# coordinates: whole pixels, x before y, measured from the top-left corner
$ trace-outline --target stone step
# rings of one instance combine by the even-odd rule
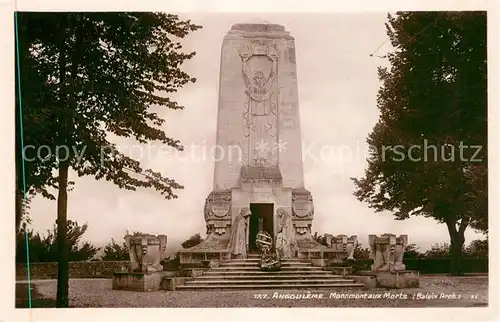
[[[217,274],[219,275],[207,275],[197,276],[195,280],[235,280],[240,279],[253,280],[257,280],[257,281],[269,279],[271,278],[276,280],[297,279],[305,279],[309,280],[318,279],[344,279],[341,275],[327,275],[313,274],[309,275],[297,274],[293,274],[271,275],[273,276],[265,275],[223,275]]]
[[[180,291],[185,290],[245,290],[252,289],[250,290],[267,289],[274,290],[291,289],[295,290],[314,289],[318,289],[322,288],[333,289],[337,288],[348,289],[352,289],[363,288],[365,284],[351,283],[322,283],[317,284],[304,282],[300,284],[280,284],[276,285],[272,284],[242,284],[220,285],[213,284],[203,285],[180,285],[175,288]]]
[[[262,275],[267,276],[275,276],[291,274],[299,274],[302,276],[316,275],[331,276],[336,276],[341,277],[341,275],[335,275],[328,271],[318,270],[301,270],[285,271],[267,272],[259,270],[238,270],[230,271],[232,270],[227,271],[221,270],[213,271],[215,270],[203,272],[203,276],[218,275],[229,276],[236,275],[234,276],[245,275],[258,276]]]
[[[210,269],[213,271],[230,271],[234,270],[255,271],[261,271],[261,268],[257,266],[221,266],[219,267]],[[315,271],[321,270],[317,267],[309,266],[297,266],[293,265],[295,266],[282,266],[281,271],[285,271],[306,270],[317,270]]]
[[[259,257],[248,258],[244,259],[231,259],[225,260],[222,262],[257,262],[261,260],[261,259],[260,255]],[[310,262],[308,261],[303,261],[296,259],[282,259],[282,262],[289,262],[287,261],[294,262]]]
[[[274,284],[278,285],[285,284],[301,284],[305,283],[312,284],[324,283],[347,284],[354,284],[355,281],[351,279],[340,279],[336,278],[332,279],[303,279],[300,278],[296,279],[286,279],[282,280],[272,279],[258,280],[238,279],[234,280],[230,279],[219,279],[207,280],[197,279],[190,281],[186,281],[185,285],[201,285],[214,284],[218,285],[241,284],[250,284],[255,285],[266,284]]]
[[[254,261],[256,262],[224,262],[220,263],[219,267],[232,266],[230,267],[239,266],[257,266],[259,265],[258,261]],[[287,266],[312,266],[312,264],[310,263],[294,261],[285,261],[281,263],[282,267]]]

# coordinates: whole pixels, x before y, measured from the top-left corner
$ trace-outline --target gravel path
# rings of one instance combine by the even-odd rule
[[[214,291],[138,292],[112,290],[112,279],[70,279],[70,307],[77,307],[468,307],[487,306],[488,300],[488,276],[466,277],[420,276],[420,288],[416,289],[396,290],[342,290],[300,291]],[[32,282],[41,296],[48,299],[56,299],[56,280],[37,280]],[[441,294],[451,297],[447,299],[423,299],[424,295],[434,295],[440,298]],[[311,299],[297,298],[306,296],[309,292]],[[363,297],[381,297],[376,299],[363,298]]]

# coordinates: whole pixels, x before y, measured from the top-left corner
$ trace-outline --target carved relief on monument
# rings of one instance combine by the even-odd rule
[[[163,267],[159,262],[164,258],[167,240],[167,235],[160,235],[156,236],[149,234],[131,235],[127,234],[124,239],[128,250],[131,262],[131,272],[142,272],[146,273],[151,272],[159,272],[163,271]]]
[[[347,259],[354,260],[354,251],[358,243],[357,236],[354,235],[350,237],[342,234],[337,236],[334,236],[330,234],[325,234],[325,240],[328,247],[338,252],[343,252],[347,253]]]
[[[402,261],[405,249],[408,243],[408,239],[407,235],[401,235],[397,237],[393,234],[384,234],[379,237],[375,235],[369,235],[369,243],[371,251],[371,258],[375,261],[371,266],[371,271],[388,271],[392,272],[405,270],[406,268]]]
[[[273,165],[277,164],[277,155],[275,149],[277,134],[277,109],[276,80],[279,52],[276,45],[271,41],[264,39],[256,39],[240,47],[239,52],[242,62],[242,75],[245,83],[247,98],[245,102],[243,115],[244,121],[244,136],[248,138],[249,144],[247,154],[244,158],[249,164],[268,165]]]
[[[206,200],[205,205],[204,213],[207,224],[207,234],[213,233],[217,235],[221,235],[226,233],[227,228],[231,223],[231,191],[228,189],[224,190],[215,190],[211,192]]]
[[[255,189],[268,188],[277,188],[281,186],[282,182],[282,176],[279,167],[274,166],[272,167],[246,166],[242,166],[240,173],[240,180],[241,188],[246,191]]]
[[[293,225],[295,229],[296,234],[300,236],[306,235],[308,232],[310,235],[311,231],[311,225],[312,225],[311,221],[293,221]]]
[[[274,189],[273,192],[274,194],[276,189],[280,187],[281,181],[272,179],[247,179],[245,180],[241,180],[241,188],[246,191],[265,188],[269,188]]]
[[[302,188],[292,190],[292,204],[293,216],[298,219],[312,219],[314,213],[314,209],[313,200],[311,193],[307,190]]]
[[[253,203],[273,203],[274,199],[274,195],[273,191],[253,191],[249,193],[250,197],[250,202]]]

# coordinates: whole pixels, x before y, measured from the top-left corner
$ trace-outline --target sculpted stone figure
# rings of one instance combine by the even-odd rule
[[[131,271],[136,272],[142,272],[146,273],[151,272],[161,272],[164,268],[160,263],[161,259],[163,259],[167,241],[167,235],[160,235],[156,236],[149,234],[131,235],[127,234],[124,239],[130,256],[131,264]]]
[[[371,257],[374,261],[371,267],[371,271],[401,271],[406,269],[405,265],[402,263],[405,248],[408,240],[407,235],[402,235],[398,237],[393,234],[384,234],[378,238],[376,235],[369,235],[369,243],[371,250]]]
[[[240,212],[236,217],[231,230],[231,235],[228,247],[231,251],[232,255],[238,258],[246,258],[247,254],[248,242],[248,219],[251,213],[249,208],[243,208]]]
[[[276,90],[276,86],[275,81],[277,73],[277,62],[279,55],[276,47],[269,43],[262,43],[258,40],[241,47],[239,53],[242,63],[242,73],[245,84],[247,97],[243,114],[244,120],[244,133],[245,137],[250,137],[251,145],[250,149],[249,164],[264,165],[276,164],[277,160],[276,155],[269,151],[261,151],[255,142],[276,142],[277,130],[277,109],[276,105],[277,101],[276,95],[272,96]]]
[[[283,236],[283,231],[282,227],[280,227],[275,239],[276,239],[275,245],[277,254],[280,258],[286,258],[284,257],[285,253],[285,248],[289,248]]]
[[[370,258],[374,260],[373,264],[371,266],[371,271],[379,271],[388,270],[388,255],[387,251],[388,245],[388,241],[387,243],[383,240],[379,239],[376,235],[369,235]]]
[[[392,246],[392,251],[393,261],[391,267],[394,271],[399,271],[404,270],[407,268],[406,267],[403,263],[403,258],[406,246],[408,245],[408,239],[407,235],[401,235],[400,237],[396,238],[395,239],[395,245]]]
[[[282,251],[281,258],[286,259],[290,259],[295,257],[295,252],[297,249],[297,242],[295,238],[295,232],[293,228],[292,222],[292,218],[291,214],[284,208],[277,209],[279,221],[279,237]]]
[[[354,252],[358,244],[357,236],[353,235],[349,237],[346,235],[342,235],[334,236],[330,234],[325,234],[324,236],[327,247],[334,249],[339,252],[343,252],[347,253],[347,260],[354,260]]]
[[[348,256],[347,259],[350,260],[354,260],[354,252],[358,244],[357,236],[354,236],[354,235],[347,239],[346,251]]]

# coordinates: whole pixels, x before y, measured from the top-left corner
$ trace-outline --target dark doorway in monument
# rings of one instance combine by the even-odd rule
[[[260,229],[259,224],[261,220],[262,229],[268,232],[271,237],[275,236],[274,235],[274,229],[273,224],[274,220],[273,216],[274,210],[274,205],[271,203],[256,203],[250,205],[251,214],[249,222],[249,252],[254,253],[258,252],[256,244],[256,237]]]

